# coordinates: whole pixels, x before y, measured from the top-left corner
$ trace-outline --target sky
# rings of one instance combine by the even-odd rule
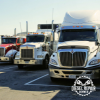
[[[14,30],[16,27],[16,33],[25,32],[26,30],[26,21],[28,21],[28,31],[31,32],[35,32],[37,29],[37,25],[40,24],[51,24],[53,18],[54,22],[55,24],[62,23],[66,12],[71,11],[88,10],[100,10],[100,0],[0,0],[0,35],[12,35],[14,34]],[[51,16],[53,15],[53,17]]]

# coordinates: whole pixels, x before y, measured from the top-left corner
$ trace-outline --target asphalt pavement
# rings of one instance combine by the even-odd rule
[[[79,95],[75,92],[71,91],[71,88],[74,83],[75,80],[70,80],[66,79],[64,80],[60,79],[53,82],[50,80],[49,73],[48,69],[44,69],[40,66],[26,66],[22,69],[19,70],[17,66],[10,63],[0,62],[0,100],[45,100],[74,100],[85,100],[83,99],[90,100],[100,100],[100,81],[98,80],[93,80],[93,82],[96,87],[96,91],[93,92],[87,96],[83,96],[85,97]]]

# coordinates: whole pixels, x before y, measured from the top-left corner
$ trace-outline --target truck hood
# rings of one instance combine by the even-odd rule
[[[37,43],[33,42],[35,43],[31,42],[28,43],[27,41],[26,43],[21,46],[33,46],[37,48],[44,44],[44,42],[35,42]]]
[[[92,42],[88,41],[69,41],[65,42],[62,42],[64,43],[60,42],[58,43],[57,48],[64,46],[67,46],[65,47],[70,46],[68,47],[73,46],[76,48],[83,48],[88,47],[89,51],[92,52],[98,48],[98,47],[95,43],[95,42],[90,41]]]
[[[0,44],[0,47],[7,47],[11,45],[14,45],[12,44]]]

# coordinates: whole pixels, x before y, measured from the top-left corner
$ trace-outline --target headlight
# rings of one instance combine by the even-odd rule
[[[91,65],[92,65],[100,63],[100,59],[97,59],[92,61],[88,64]]]
[[[51,59],[50,58],[50,63],[56,65],[57,65],[57,62],[55,60]]]

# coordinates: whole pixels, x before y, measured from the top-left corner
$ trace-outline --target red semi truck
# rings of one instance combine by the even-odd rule
[[[0,62],[13,62],[14,59],[16,54],[19,50],[20,45],[26,42],[26,37],[21,37],[17,36],[19,37],[11,36],[6,36],[2,38],[2,44],[0,44]]]

